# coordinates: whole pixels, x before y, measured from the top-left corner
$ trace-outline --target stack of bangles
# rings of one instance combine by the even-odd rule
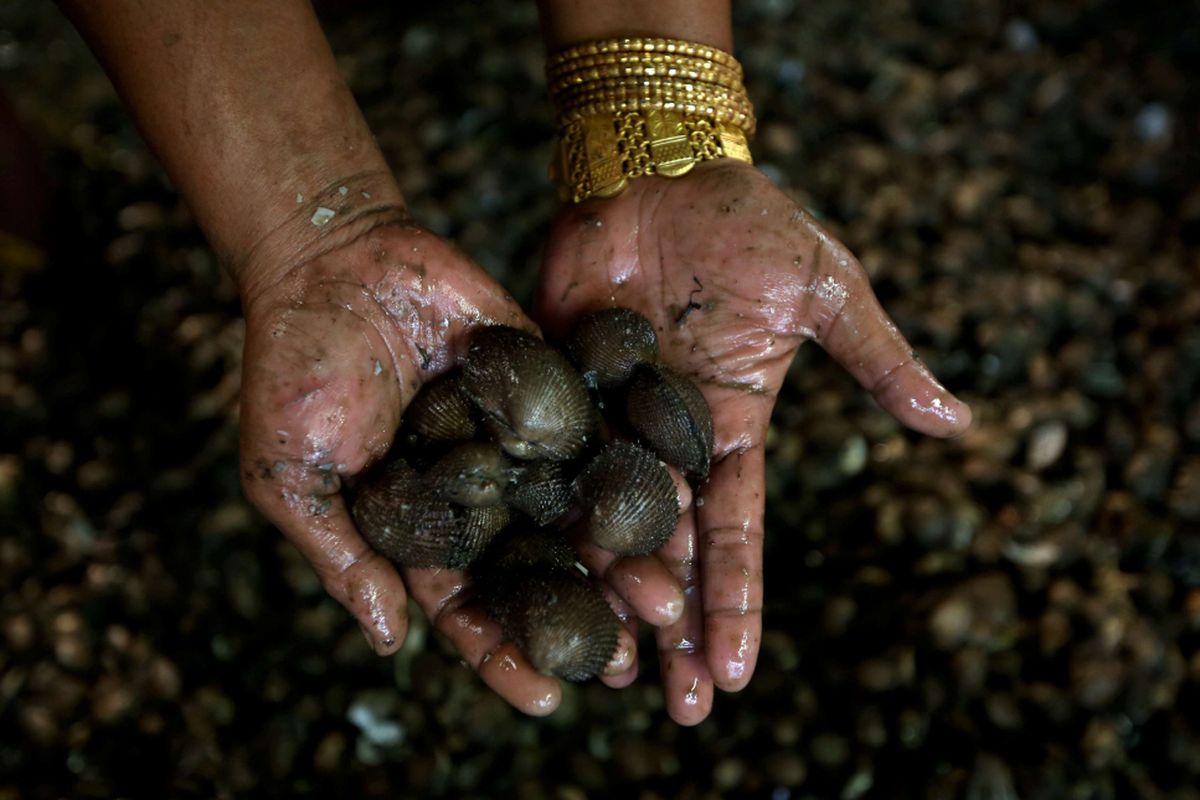
[[[673,177],[685,174],[701,161],[728,157],[751,164],[748,142],[756,126],[753,110],[742,81],[742,66],[728,53],[706,45],[675,39],[621,38],[585,43],[551,55],[546,66],[549,93],[556,110],[560,139],[552,172],[563,200],[578,203],[591,197],[611,197],[621,192],[631,179],[648,175]]]

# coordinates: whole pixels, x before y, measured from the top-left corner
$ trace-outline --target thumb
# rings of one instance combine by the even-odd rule
[[[879,303],[860,264],[839,244],[818,245],[812,279],[801,291],[799,324],[803,333],[816,341],[871,394],[883,408],[907,427],[932,436],[951,437],[965,433],[973,417],[970,408],[941,385],[921,360]]]

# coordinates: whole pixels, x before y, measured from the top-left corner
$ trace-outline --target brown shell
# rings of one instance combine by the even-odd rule
[[[524,580],[526,573],[542,573],[548,571],[576,571],[576,554],[574,549],[561,533],[546,528],[532,529],[514,525],[493,540],[472,567],[472,574],[486,609],[497,619],[503,617],[507,601],[515,595],[511,588]]]
[[[695,477],[705,478],[709,471],[713,445],[713,424],[710,410],[698,388],[685,376],[665,366],[642,364],[635,369],[626,397],[626,411],[629,421],[642,441],[655,451],[660,458]]]
[[[575,482],[584,516],[584,523],[590,539],[599,546],[619,555],[639,555],[652,552],[662,546],[676,529],[679,513],[677,489],[668,469],[650,452],[630,442],[614,442],[603,449],[588,465]]]
[[[466,441],[475,437],[478,431],[478,425],[471,402],[461,390],[460,382],[461,376],[456,370],[439,376],[426,384],[410,403],[404,414],[404,421],[409,430],[432,442]]]
[[[480,507],[492,506],[503,502],[505,491],[513,475],[513,465],[496,444],[484,442],[466,442],[458,445],[435,463],[425,474],[426,481],[432,490],[441,498],[463,506]]]
[[[617,646],[619,622],[602,594],[577,573],[558,570],[539,573],[527,570],[522,581],[509,589],[512,593],[499,620],[508,636],[521,650],[533,666],[541,672],[572,681],[583,681],[601,672],[614,655]]]
[[[531,334],[505,326],[491,326],[479,330],[474,336],[463,367],[462,389],[480,410],[505,451],[520,459],[568,460],[578,454],[586,444],[596,425],[595,414],[582,379],[564,356]]]
[[[577,323],[565,345],[571,359],[581,371],[585,382],[593,388],[610,388],[621,384],[628,380],[637,364],[657,361],[658,355],[657,337],[651,323],[638,312],[625,308],[610,308],[587,315]]]
[[[486,508],[464,508],[434,496],[421,476],[405,462],[396,460],[358,490],[351,508],[351,513],[360,532],[374,549],[395,562],[410,567],[426,567],[441,566],[461,569],[471,563],[510,519],[512,513],[503,505]]]
[[[507,488],[505,498],[512,507],[524,513],[540,525],[547,525],[561,517],[569,510],[573,497],[572,487],[565,468],[561,462],[537,461],[522,467]]]

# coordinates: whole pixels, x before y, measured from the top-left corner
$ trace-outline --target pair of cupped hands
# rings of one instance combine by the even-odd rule
[[[653,627],[666,710],[679,724],[697,724],[711,712],[714,688],[737,692],[754,672],[761,636],[763,594],[764,440],[775,399],[797,348],[808,339],[818,342],[903,424],[927,434],[950,437],[967,429],[971,411],[935,381],[878,304],[863,270],[850,252],[757,170],[738,161],[704,163],[684,177],[635,179],[622,194],[561,209],[549,233],[532,317],[526,315],[505,290],[454,246],[413,222],[401,206],[334,221],[306,248],[256,248],[248,265],[265,279],[242,287],[247,326],[242,405],[242,469],[247,495],[311,562],[328,593],[352,612],[377,654],[397,651],[405,636],[410,597],[486,684],[519,710],[536,716],[551,713],[561,701],[561,685],[534,670],[472,596],[469,575],[455,570],[398,568],[370,548],[352,524],[342,489],[387,453],[408,402],[425,382],[456,364],[477,325],[506,324],[560,338],[582,314],[614,305],[636,309],[655,325],[664,362],[694,379],[712,410],[715,435],[712,470],[705,483],[681,489],[681,515],[675,535],[654,555],[620,558],[583,544],[579,556],[624,623],[618,651],[600,679],[611,687],[627,686],[638,674],[637,625]]]

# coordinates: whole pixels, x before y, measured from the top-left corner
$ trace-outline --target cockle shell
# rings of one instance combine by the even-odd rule
[[[513,465],[497,445],[485,442],[465,442],[456,446],[434,464],[425,474],[426,483],[441,498],[463,506],[476,507],[494,506],[504,501],[505,490],[514,474]]]
[[[504,628],[506,634],[523,652],[536,669],[568,680],[581,681],[599,673],[613,656],[617,643],[619,621],[600,592],[592,586],[574,566],[574,551],[558,533],[543,530],[512,530],[497,538],[473,570],[485,608]]]
[[[697,478],[708,476],[714,441],[712,416],[704,397],[690,379],[662,365],[641,364],[635,370],[627,390],[626,409],[628,420],[642,441],[655,451],[661,459]]]
[[[652,552],[662,546],[675,530],[679,515],[678,494],[675,484],[666,467],[656,456],[636,444],[618,441],[606,446],[588,465],[576,480],[575,484],[584,514],[584,522],[589,538],[600,547],[620,555],[639,555]]]
[[[500,620],[505,632],[518,646],[533,666],[541,672],[572,681],[584,681],[600,673],[612,658],[617,648],[619,621],[602,595],[579,574],[561,571],[551,571],[543,574],[532,573],[514,591]]]
[[[707,474],[713,445],[712,418],[700,392],[687,378],[658,364],[656,332],[644,317],[627,309],[608,309],[581,320],[566,346],[586,378],[561,353],[525,331],[497,325],[476,330],[461,368],[430,381],[408,405],[398,449],[402,454],[366,478],[354,493],[350,511],[363,536],[379,553],[407,567],[470,567],[474,587],[486,608],[537,669],[575,681],[601,672],[616,650],[620,622],[577,563],[575,550],[560,532],[544,526],[562,522],[575,507],[591,540],[617,554],[646,554],[659,548],[675,532],[679,513],[677,490],[665,460],[700,478]],[[624,404],[630,426],[647,446],[621,440],[596,448],[612,436],[593,399]]]
[[[465,568],[480,554],[491,540],[510,521],[511,513],[504,504],[481,508],[467,508],[436,497],[423,477],[401,459],[390,463],[359,489],[351,507],[353,519],[365,539],[376,551],[404,566]]]
[[[482,583],[517,579],[526,571],[565,570],[574,571],[577,557],[574,549],[561,532],[545,528],[529,528],[516,525],[495,538],[478,560],[473,571]]]
[[[657,337],[650,322],[638,312],[625,308],[609,308],[589,314],[578,322],[565,344],[568,354],[581,372],[586,383],[593,388],[611,388],[627,381],[638,364],[652,362],[658,358]]]
[[[504,325],[481,328],[474,336],[463,366],[462,389],[480,410],[505,451],[520,459],[567,460],[579,454],[596,426],[596,411],[592,406],[582,379],[564,356],[531,334]]]
[[[431,442],[443,442],[466,441],[474,438],[479,430],[473,406],[461,389],[459,371],[451,371],[435,378],[425,385],[412,400],[404,413],[404,423],[410,431]]]
[[[562,462],[536,461],[519,468],[506,490],[505,499],[511,506],[527,515],[539,525],[547,525],[563,516],[569,510],[573,497],[573,490],[565,468]]]

